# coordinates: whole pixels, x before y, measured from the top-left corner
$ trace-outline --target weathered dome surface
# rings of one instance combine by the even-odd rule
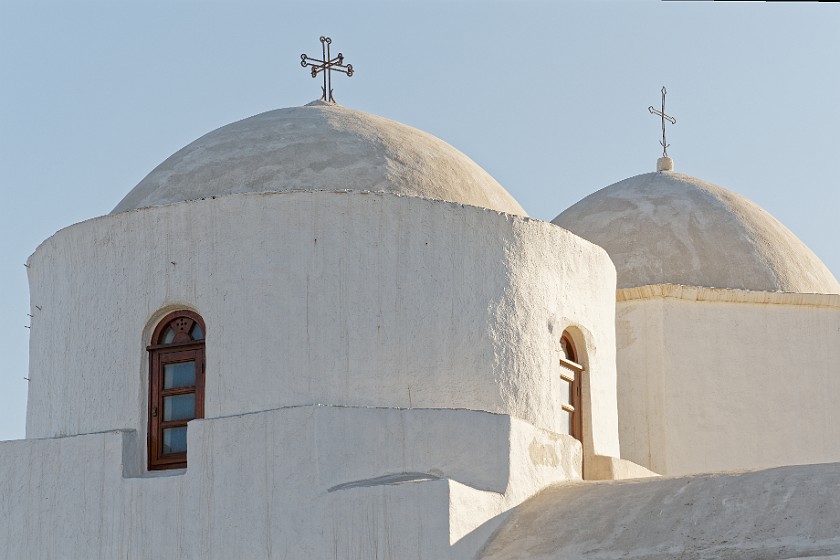
[[[628,178],[594,193],[569,208],[554,219],[554,223],[604,248],[613,260],[617,270],[619,288],[656,284],[678,284],[721,288],[808,293],[840,293],[840,285],[821,260],[788,229],[759,206],[743,197],[720,187],[686,175],[670,172],[655,172]]]
[[[278,192],[296,190],[359,190],[382,191],[467,204],[520,215],[527,215],[513,197],[484,170],[464,154],[436,137],[395,121],[332,104],[313,102],[306,106],[269,111],[222,127],[205,135],[175,153],[146,176],[116,207],[111,213],[183,201],[246,192]]]

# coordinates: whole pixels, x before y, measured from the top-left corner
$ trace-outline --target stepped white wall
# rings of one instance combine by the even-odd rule
[[[190,422],[188,469],[149,476],[142,473],[142,458],[134,454],[136,431],[115,431],[61,438],[0,442],[0,559],[65,559],[98,558],[137,560],[159,558],[209,560],[310,558],[368,560],[372,558],[427,559],[471,559],[504,518],[503,513],[551,483],[580,478],[580,444],[571,437],[547,432],[506,416],[462,410],[411,410],[308,406]]]

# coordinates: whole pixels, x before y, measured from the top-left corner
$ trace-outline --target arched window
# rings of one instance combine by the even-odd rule
[[[562,368],[561,378],[568,383],[568,403],[561,406],[570,416],[569,423],[570,435],[582,442],[583,441],[582,416],[581,377],[584,368],[579,362],[573,341],[568,333],[564,333],[561,339],[561,351],[560,364]]]
[[[205,326],[201,316],[189,311],[176,311],[168,315],[155,327],[149,347],[149,381],[148,466],[150,470],[185,468],[187,463],[187,421],[197,418],[203,418],[204,408],[204,353]]]

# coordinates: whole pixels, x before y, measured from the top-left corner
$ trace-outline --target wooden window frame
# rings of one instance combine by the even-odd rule
[[[583,414],[582,405],[582,376],[584,369],[580,363],[577,351],[573,340],[569,333],[565,332],[560,340],[565,343],[567,351],[572,356],[560,357],[560,365],[570,371],[572,375],[565,374],[561,374],[561,378],[569,384],[569,404],[562,407],[566,412],[570,414],[570,435],[582,443],[583,443],[583,427],[582,418]]]
[[[149,393],[147,447],[149,470],[187,468],[187,452],[163,453],[163,429],[185,427],[190,420],[204,417],[205,342],[206,328],[201,316],[191,311],[179,310],[168,314],[160,320],[151,337],[151,343],[147,348],[149,355]],[[164,397],[195,394],[195,418],[163,422],[163,409]],[[164,366],[168,364],[181,363],[190,361],[195,362],[195,386],[164,389]],[[163,339],[168,327],[178,319],[185,319],[189,321],[188,326],[176,335],[172,342],[166,343]],[[200,327],[203,337],[199,340],[193,340],[188,334],[196,324]],[[186,341],[180,333],[186,333]]]

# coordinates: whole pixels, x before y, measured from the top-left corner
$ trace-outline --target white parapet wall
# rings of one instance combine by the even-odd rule
[[[604,560],[627,559],[642,560],[705,559],[736,560],[835,560],[840,558],[840,534],[837,529],[840,518],[840,464],[790,466],[751,472],[699,475],[631,481],[566,484],[548,488],[513,510],[478,558],[482,560],[564,560],[571,559]]]
[[[559,376],[560,337],[571,327],[587,370],[584,430],[588,453],[618,456],[614,336],[615,271],[605,251],[552,224],[475,207],[383,193],[289,192],[240,194],[117,213],[67,227],[44,242],[28,260],[33,311],[27,438],[45,438],[120,429],[134,430],[145,441],[150,332],[165,313],[178,308],[194,309],[206,320],[206,419],[286,407],[316,404],[383,407],[459,408],[508,414],[555,433],[567,433],[568,415],[561,409],[569,390]]]
[[[840,410],[836,403],[840,390],[840,295],[745,291],[668,285],[658,285],[618,290],[617,331],[619,423],[622,456],[656,472],[669,475],[840,461],[840,440],[837,436]]]
[[[550,484],[580,479],[581,444],[569,436],[552,434],[509,416],[462,410],[368,408],[307,406],[190,422],[189,429],[189,468],[160,475],[143,474],[141,458],[133,453],[136,431],[116,431],[60,438],[0,442],[0,559],[160,558],[201,559],[302,558],[368,560],[373,558],[426,559],[471,559],[505,518],[507,511]]]

